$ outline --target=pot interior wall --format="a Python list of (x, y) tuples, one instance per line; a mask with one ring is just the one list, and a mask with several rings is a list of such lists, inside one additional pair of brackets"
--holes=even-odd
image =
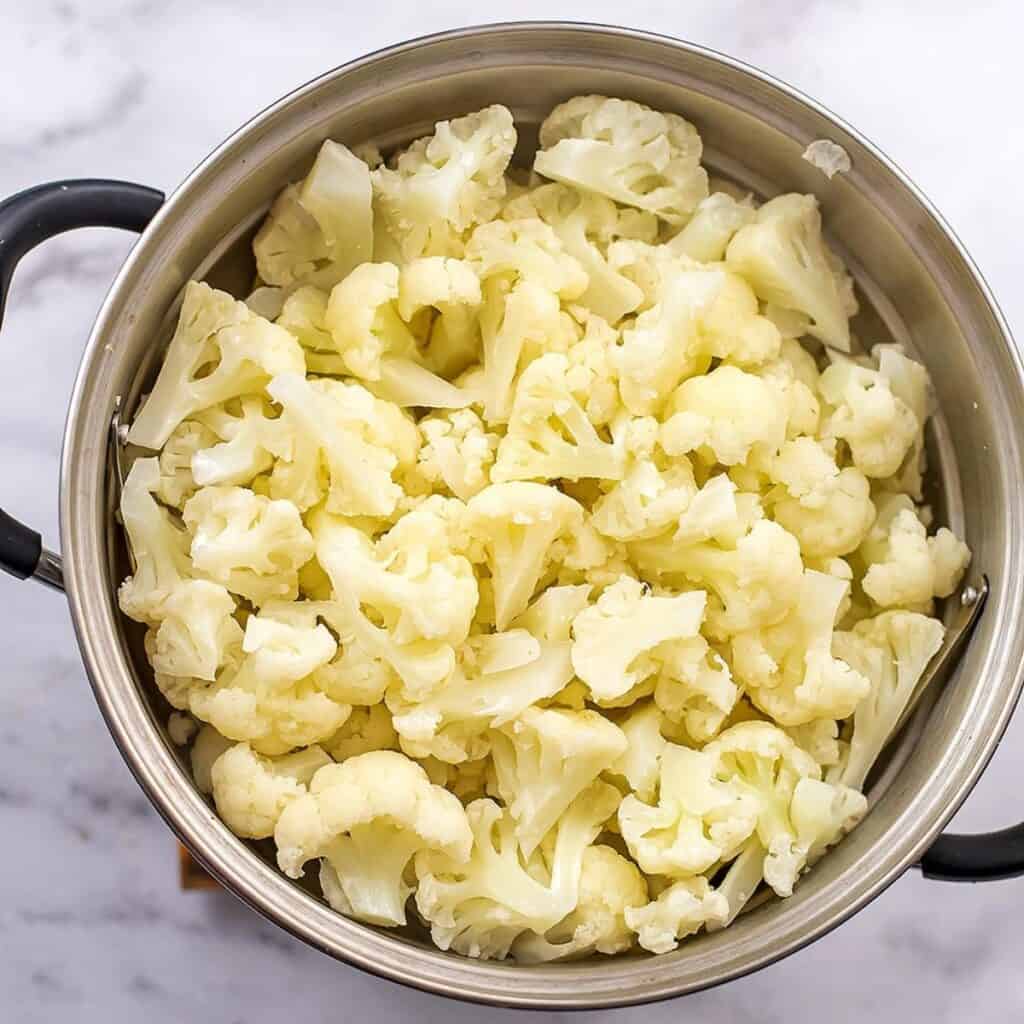
[[(329, 137), (353, 144), (373, 139), (386, 150), (428, 132), (434, 122), (498, 101), (511, 107), (523, 132), (520, 159), (527, 163), (539, 121), (554, 104), (574, 94), (597, 92), (626, 97), (685, 115), (701, 130), (708, 167), (764, 196), (794, 190), (818, 195), (830, 236), (853, 270), (864, 310), (855, 326), (865, 342), (904, 341), (930, 368), (941, 413), (929, 435), (934, 496), (942, 495), (938, 516), (964, 534), (992, 585), (992, 598), (962, 666), (933, 707), (923, 708), (891, 756), (891, 765), (872, 792), (873, 811), (856, 832), (817, 867), (788, 902), (758, 908), (722, 934), (699, 937), (628, 983), (604, 962), (551, 969), (616, 1001), (652, 985), (681, 986), (671, 972), (695, 976), (763, 947), (767, 916), (782, 930), (790, 914), (812, 919), (853, 880), (860, 859), (910, 825), (916, 796), (931, 788), (972, 743), (969, 720), (997, 714), (989, 688), (997, 685), (995, 640), (1006, 627), (1010, 597), (1020, 585), (1005, 572), (1020, 539), (1008, 532), (1007, 508), (1020, 454), (1000, 447), (995, 410), (1018, 406), (1015, 365), (999, 343), (1000, 328), (940, 226), (863, 142), (771, 84), (698, 52), (687, 53), (655, 40), (631, 40), (628, 59), (615, 35), (549, 28), (542, 47), (516, 30), (492, 30), (480, 44), (453, 39), (434, 40), (419, 61), (401, 50), (314, 86), (269, 113), (244, 137), (230, 142), (171, 200), (173, 209), (142, 244), (127, 290), (93, 343), (84, 377), (100, 407), (84, 414), (83, 429), (99, 439), (116, 395), (123, 395), (130, 414), (149, 383), (171, 330), (185, 281), (201, 276), (242, 296), (254, 272), (247, 243), (277, 190), (306, 172), (321, 141)], [(114, 490), (110, 474), (89, 500), (99, 503), (110, 596), (129, 569), (113, 516)], [(137, 683), (161, 732), (167, 709), (155, 691), (134, 629), (127, 628), (108, 597), (107, 615), (120, 624)], [(806, 144), (818, 137), (833, 138), (852, 154), (853, 170), (830, 181), (800, 157)], [(105, 365), (95, 350), (102, 341), (122, 350)]]

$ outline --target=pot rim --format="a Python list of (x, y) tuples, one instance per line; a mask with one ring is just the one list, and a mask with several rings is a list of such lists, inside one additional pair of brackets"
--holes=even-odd
[[(189, 196), (223, 162), (244, 155), (246, 142), (266, 124), (336, 79), (415, 49), (457, 41), (483, 41), (503, 33), (565, 32), (583, 47), (588, 38), (612, 37), (712, 61), (781, 93), (830, 122), (865, 148), (910, 195), (950, 242), (999, 329), (1000, 337), (991, 343), (1005, 345), (1017, 377), (1011, 385), (1024, 394), (1024, 367), (1005, 319), (989, 287), (954, 231), (903, 171), (863, 135), (812, 98), (747, 63), (699, 45), (658, 34), (609, 25), (561, 21), (521, 21), (474, 26), (427, 35), (378, 50), (322, 74), (274, 102), (229, 136), (177, 186), (125, 261), (99, 311), (78, 372), (68, 412), (61, 463), (60, 518), (66, 588), (74, 627), (95, 697), (117, 747), (151, 802), (200, 862), (234, 895), (315, 948), (371, 973), (433, 993), (493, 1005), (542, 1009), (608, 1008), (650, 1002), (717, 985), (771, 964), (825, 934), (866, 905), (917, 860), (974, 787), (1005, 730), (1024, 684), (1024, 659), (1018, 659), (1012, 673), (996, 663), (991, 644), (986, 652), (985, 673), (999, 673), (1006, 681), (986, 697), (987, 731), (964, 737), (972, 760), (962, 757), (955, 773), (928, 788), (933, 791), (922, 808), (920, 795), (887, 830), (904, 829), (883, 853), (876, 842), (862, 858), (855, 880), (834, 878), (815, 894), (816, 901), (775, 926), (773, 941), (763, 925), (761, 939), (738, 941), (730, 962), (708, 964), (716, 973), (700, 977), (700, 963), (710, 957), (694, 948), (683, 961), (677, 952), (652, 960), (623, 957), (562, 967), (516, 966), (470, 961), (420, 947), (341, 917), (275, 871), (225, 828), (170, 753), (140, 694), (122, 649), (107, 587), (105, 524), (98, 522), (87, 469), (108, 455), (86, 431), (85, 420), (109, 331), (121, 313), (119, 299), (146, 255), (147, 241), (186, 210)], [(1020, 634), (1022, 581), (1009, 600), (988, 613), (999, 615), (1004, 634)], [(1024, 473), (1014, 439), (1018, 484)], [(1017, 542), (1012, 548), (1018, 566), (1023, 560)]]

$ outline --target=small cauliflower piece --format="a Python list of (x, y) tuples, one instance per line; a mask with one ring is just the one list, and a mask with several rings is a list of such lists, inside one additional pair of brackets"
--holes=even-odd
[(886, 478), (897, 473), (908, 454), (918, 442), (923, 426), (911, 408), (891, 390), (888, 380), (879, 372), (846, 359), (838, 359), (822, 373), (819, 384), (821, 394), (832, 408), (823, 425), (823, 436), (841, 438), (849, 445), (853, 464), (869, 478)]
[(411, 262), (402, 267), (399, 279), (397, 305), (399, 314), (416, 339), (419, 360), (429, 369), (449, 380), (481, 357), (481, 343), (478, 315), (482, 300), (480, 282), (471, 264), (465, 261), (440, 257), (425, 257)]
[(180, 510), (197, 489), (199, 485), (193, 476), (192, 463), (195, 455), (218, 444), (219, 438), (215, 433), (201, 422), (194, 420), (185, 420), (174, 430), (159, 455), (160, 481), (154, 493), (163, 503)]
[(313, 556), (313, 538), (304, 526), (298, 509), (288, 500), (273, 500), (241, 487), (214, 486), (201, 488), (185, 505), (183, 518), (192, 536), (190, 554), (194, 567), (257, 605), (271, 599), (293, 600), (298, 594), (298, 569)]
[(728, 902), (724, 896), (712, 888), (706, 878), (700, 876), (676, 881), (666, 889), (652, 903), (625, 909), (625, 919), (629, 927), (636, 932), (640, 946), (652, 953), (667, 953), (677, 948), (679, 941), (705, 927), (710, 930), (723, 924), (729, 912)]
[(528, 707), (517, 717), (492, 734), (492, 756), (495, 766), (498, 792), (516, 822), (516, 833), (523, 855), (528, 858), (577, 796), (626, 751), (627, 741), (621, 730), (597, 712)]
[(668, 743), (662, 750), (659, 765), (658, 799), (656, 804), (646, 803), (634, 795), (625, 796), (619, 808), (619, 828), (631, 854), (644, 872), (678, 878), (702, 874), (717, 864), (731, 859), (754, 830), (757, 820), (757, 805), (747, 794), (716, 777), (717, 761), (707, 753)]
[(331, 762), (331, 758), (317, 745), (279, 758), (267, 758), (253, 752), (246, 742), (229, 747), (213, 764), (211, 771), (212, 792), (218, 813), (233, 833), (244, 838), (262, 839), (272, 836), (278, 820), (289, 803), (307, 792), (307, 785), (317, 770)]
[(229, 659), (231, 650), (241, 639), (241, 629), (234, 618), (235, 602), (224, 586), (194, 577), (188, 554), (188, 535), (153, 498), (162, 480), (157, 458), (137, 459), (130, 469), (121, 493), (120, 511), (135, 565), (133, 574), (122, 583), (118, 591), (119, 608), (132, 619), (155, 627), (147, 653), (157, 674), (210, 681)]
[(830, 719), (817, 719), (800, 725), (787, 727), (784, 731), (793, 739), (796, 744), (811, 755), (819, 765), (826, 769), (840, 763), (846, 743), (839, 740), (839, 723)]
[(213, 795), (212, 777), (212, 768), (217, 759), (226, 751), (235, 745), (232, 741), (223, 736), (212, 726), (205, 724), (200, 727), (190, 751), (190, 766), (197, 789), (205, 795)]
[(724, 192), (715, 192), (700, 201), (690, 218), (682, 228), (667, 244), (667, 248), (672, 252), (702, 263), (718, 263), (724, 259), (729, 242), (738, 231), (754, 220), (756, 211), (750, 196), (739, 200)]
[(833, 576), (807, 569), (803, 573), (797, 602), (781, 622), (758, 630), (736, 634), (731, 641), (733, 670), (755, 704), (782, 726), (799, 726), (819, 718), (843, 719), (851, 715), (870, 688), (869, 680), (832, 653), (833, 631), (850, 584)]
[(244, 303), (203, 283), (191, 281), (186, 285), (178, 322), (152, 391), (144, 402), (128, 433), (128, 443), (159, 450), (181, 422), (208, 407), (241, 395), (260, 391), (277, 373), (303, 372), (305, 365), (300, 345), (287, 331), (253, 313)]
[(754, 447), (774, 454), (786, 438), (785, 414), (770, 386), (757, 376), (729, 365), (721, 365), (709, 373), (685, 380), (672, 395), (668, 406), (669, 417), (662, 426), (659, 438), (662, 447), (670, 456), (705, 450), (711, 453), (711, 460), (728, 466), (745, 463)]
[[(907, 357), (900, 345), (876, 345), (872, 350), (872, 358), (877, 361), (879, 373), (888, 381), (891, 392), (911, 410), (918, 423), (923, 427), (929, 415), (931, 402), (931, 390), (928, 372), (923, 365)], [(923, 429), (920, 429), (898, 475), (891, 485), (892, 489), (905, 492), (919, 502), (922, 497), (922, 487), (926, 458)]]
[(363, 263), (352, 270), (331, 292), (323, 321), (348, 371), (354, 375), (368, 381), (381, 380), (381, 360), (387, 355), (408, 358), (416, 353), (416, 340), (400, 316), (397, 307), (399, 292), (399, 268), (391, 263)]
[(466, 502), (490, 483), (490, 472), (494, 462), (500, 436), (491, 432), (477, 413), (469, 408), (449, 412), (432, 414), (421, 419), (417, 425), (423, 439), (418, 458), (418, 467), (423, 476), (434, 485), (441, 484), (456, 497)]
[(759, 208), (752, 223), (740, 228), (729, 243), (726, 254), (727, 265), (747, 280), (760, 299), (809, 316), (808, 332), (826, 344), (845, 352), (851, 351), (849, 319), (857, 310), (852, 283), (844, 267), (822, 239), (820, 213), (816, 197), (809, 195), (788, 194), (774, 198)]
[[(778, 727), (766, 722), (745, 722), (731, 727), (704, 748), (704, 754), (717, 760), (716, 778), (730, 784), (756, 806), (757, 836), (766, 852), (763, 863), (763, 878), (780, 897), (790, 896), (801, 871), (827, 846), (837, 841), (858, 822), (866, 811), (866, 799), (850, 787), (821, 782), (818, 763)], [(802, 802), (805, 793), (813, 794), (813, 806)], [(823, 803), (829, 807), (828, 816), (820, 816)], [(801, 784), (815, 782), (812, 788)]]
[(497, 629), (503, 630), (527, 607), (540, 580), (548, 568), (552, 557), (552, 548), (560, 539), (581, 532), (586, 512), (579, 503), (551, 487), (531, 482), (493, 483), (468, 501), (465, 528), (476, 549), (470, 555), (473, 561), (486, 563), (491, 576)]
[(659, 670), (658, 648), (668, 641), (698, 636), (704, 610), (706, 594), (701, 590), (670, 597), (649, 595), (649, 587), (625, 575), (604, 591), (597, 603), (580, 612), (573, 621), (572, 663), (577, 675), (586, 683), (597, 702), (616, 700)]
[(622, 204), (653, 212), (670, 224), (683, 223), (709, 191), (707, 174), (699, 164), (703, 149), (695, 127), (676, 114), (656, 112), (639, 103), (595, 95), (575, 97), (553, 109), (540, 128), (540, 149), (534, 158), (534, 170), (545, 177), (603, 195)]
[(474, 224), (490, 221), (498, 212), (506, 190), (504, 174), (516, 144), (517, 136), (511, 113), (504, 106), (494, 105), (477, 112), (436, 124), (434, 134), (414, 142), (388, 166), (371, 171), (375, 205), (385, 228), (398, 245), (405, 262), (420, 256), (453, 256), (453, 241)]
[(944, 526), (930, 537), (910, 498), (904, 495), (888, 494), (878, 498), (878, 518), (859, 549), (859, 555), (866, 568), (862, 583), (864, 591), (879, 608), (925, 606), (935, 597), (948, 597), (956, 589), (971, 558), (969, 548)]
[(447, 855), (420, 853), (415, 862), (417, 876), (416, 905), (421, 916), (428, 922), (435, 945), (475, 959), (501, 959), (507, 956), (514, 942), (526, 933), (544, 935), (579, 905), (584, 854), (618, 805), (619, 795), (615, 788), (599, 782), (582, 792), (558, 821), (553, 835), (548, 837), (543, 851), (537, 851), (527, 864), (523, 862), (511, 814), (489, 799), (474, 800), (465, 810), (474, 836), (471, 858), (464, 864)]
[(872, 766), (888, 741), (913, 695), (918, 682), (942, 644), (945, 629), (940, 621), (912, 612), (890, 611), (858, 623), (851, 632), (836, 632), (833, 647), (835, 653), (870, 681), (870, 690), (854, 711), (852, 738), (846, 763), (831, 772), (844, 784), (856, 789), (862, 788)]
[(324, 894), (334, 908), (361, 921), (386, 926), (398, 926), (406, 922), (405, 904), (413, 889), (402, 878), (407, 866), (418, 851), (435, 850), (459, 864), (468, 861), (473, 840), (466, 814), (456, 796), (431, 783), (422, 767), (396, 751), (373, 751), (318, 770), (309, 784), (309, 792), (290, 802), (279, 817), (274, 832), (279, 867), (290, 878), (300, 878), (306, 861), (322, 857), (321, 878)]
[(232, 402), (213, 407), (197, 414), (197, 419), (216, 436), (217, 442), (194, 453), (191, 462), (191, 474), (197, 486), (218, 485), (249, 485), (258, 476), (273, 467), (275, 457), (287, 454), (290, 449), (287, 424), (274, 414), (273, 406), (261, 395), (249, 395)]
[(654, 702), (635, 704), (618, 724), (626, 738), (627, 746), (622, 755), (609, 768), (609, 773), (624, 777), (631, 792), (639, 799), (649, 803), (653, 801), (657, 790), (661, 756), (667, 744), (661, 732), (662, 712)]
[(669, 721), (683, 725), (688, 736), (699, 743), (707, 741), (719, 732), (735, 708), (741, 693), (724, 658), (700, 636), (688, 640), (668, 643), (662, 651), (662, 665), (653, 693), (655, 703)]
[(523, 373), (517, 385), (507, 432), (500, 442), (491, 478), (497, 482), (536, 479), (544, 480), (559, 479), (577, 480), (587, 478), (619, 480), (625, 473), (625, 450), (619, 442), (604, 440), (588, 417), (584, 407), (571, 390), (570, 363), (566, 356), (550, 352), (531, 363)]
[(690, 462), (684, 456), (673, 459), (663, 469), (652, 457), (642, 457), (632, 460), (623, 478), (597, 500), (592, 511), (592, 522), (601, 533), (616, 540), (630, 541), (650, 538), (662, 533), (682, 518), (699, 492)]
[(390, 712), (382, 702), (371, 706), (354, 707), (350, 716), (337, 732), (323, 741), (321, 745), (333, 759), (340, 762), (354, 756), (378, 750), (398, 749), (398, 736), (393, 726)]
[(403, 496), (402, 488), (394, 480), (395, 470), (414, 465), (419, 446), (419, 436), (413, 421), (396, 406), (375, 397), (358, 384), (327, 380), (307, 380), (303, 376), (289, 374), (276, 377), (267, 388), (272, 397), (283, 407), (291, 435), (290, 456), (278, 461), (270, 480), (271, 496), (289, 498), (303, 510), (318, 502), (326, 491), (327, 511), (343, 515), (389, 516)]
[(584, 851), (581, 870), (578, 901), (575, 909), (561, 921), (542, 935), (531, 932), (524, 933), (512, 946), (512, 956), (519, 964), (569, 960), (595, 953), (611, 955), (628, 950), (633, 944), (633, 934), (625, 919), (626, 908), (642, 906), (648, 900), (647, 883), (635, 865), (608, 846), (594, 845)]
[(270, 285), (289, 287), (328, 267), (331, 259), (331, 249), (316, 219), (300, 202), (301, 191), (299, 184), (290, 184), (279, 193), (253, 241), (253, 250), (260, 279)]

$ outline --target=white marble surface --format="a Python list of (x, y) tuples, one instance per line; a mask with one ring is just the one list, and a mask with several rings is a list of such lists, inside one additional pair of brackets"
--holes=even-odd
[[(961, 232), (1019, 330), (1024, 322), (1024, 292), (1019, 285), (1020, 172), (1024, 147), (1014, 111), (1024, 86), (1019, 40), (1024, 18), (1016, 2), (835, 3), (828, 0), (729, 0), (700, 4), (634, 2), (630, 5), (523, 0), (511, 7), (460, 2), (361, 4), (343, 1), (4, 0), (0, 7), (0, 196), (54, 177), (115, 176), (169, 189), (216, 143), (256, 110), (322, 70), (404, 37), (483, 20), (533, 16), (621, 22), (690, 38), (745, 58), (802, 87), (859, 126), (910, 172)], [(411, 992), (341, 966), (291, 939), (224, 894), (183, 894), (176, 889), (175, 843), (130, 777), (109, 739), (88, 689), (63, 601), (54, 594), (0, 579), (4, 658), (0, 699), (0, 976), (4, 1021), (146, 1021), (150, 1024), (206, 1020), (255, 1024), (280, 1020), (471, 1021), (512, 1017)], [(575, 1019), (734, 1022), (1006, 1022), (1024, 1017), (1024, 881), (963, 888), (928, 882), (911, 873), (837, 933), (758, 975), (677, 1003)], [(112, 232), (88, 231), (50, 243), (25, 261), (18, 274), (0, 346), (0, 501), (55, 539), (59, 434), (81, 344), (103, 294), (132, 240)], [(958, 822), (964, 828), (1000, 827), (1024, 814), (1018, 781), (1024, 766), (1024, 717), (1020, 716)]]

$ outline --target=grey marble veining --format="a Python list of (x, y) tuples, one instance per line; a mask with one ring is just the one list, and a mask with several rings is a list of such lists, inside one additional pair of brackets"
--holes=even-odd
[[(215, 144), (255, 111), (324, 69), (401, 38), (472, 22), (541, 16), (620, 22), (690, 38), (754, 62), (805, 89), (862, 129), (910, 172), (959, 230), (1003, 302), (1012, 325), (1024, 321), (1024, 290), (1019, 285), (1020, 175), (1024, 137), (1009, 119), (1024, 85), (1018, 42), (1024, 17), (1014, 2), (855, 3), (815, 0), (724, 0), (700, 5), (638, 2), (629, 6), (524, 0), (515, 5), (316, 2), (101, 0), (6, 0), (0, 7), (0, 196), (47, 179), (87, 175), (119, 177), (169, 189)], [(179, 893), (173, 838), (141, 794), (109, 739), (84, 678), (65, 605), (54, 593), (0, 579), (4, 658), (0, 688), (0, 1019), (19, 1024), (56, 1021), (245, 1022), (353, 1020), (449, 1022), (512, 1019), (513, 1013), (457, 1005), (373, 979), (304, 947), (225, 895)], [(1024, 881), (964, 888), (930, 883), (911, 873), (836, 933), (754, 977), (679, 1002), (575, 1020), (742, 1022), (1007, 1022), (1024, 1018)], [(86, 231), (48, 243), (19, 268), (0, 343), (0, 502), (55, 538), (58, 439), (80, 348), (107, 286), (132, 241), (116, 232)], [(1019, 717), (956, 824), (963, 829), (1004, 826), (1024, 813), (1019, 783), (1024, 765), (1024, 718)]]

